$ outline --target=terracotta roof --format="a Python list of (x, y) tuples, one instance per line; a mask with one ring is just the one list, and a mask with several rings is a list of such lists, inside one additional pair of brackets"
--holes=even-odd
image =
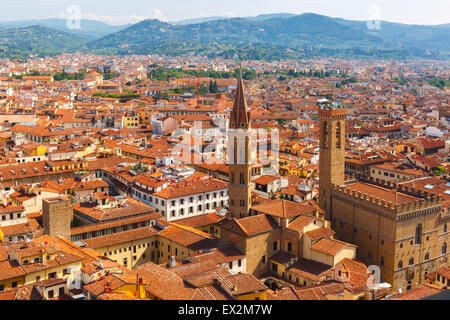
[(218, 240), (206, 233), (200, 231), (196, 229), (174, 224), (175, 223), (171, 223), (169, 227), (159, 232), (159, 236), (165, 238), (182, 245), (188, 248), (193, 250), (208, 249), (213, 248), (217, 246)]
[(363, 182), (357, 182), (351, 183), (344, 186), (353, 190), (362, 192), (362, 194), (366, 193), (375, 197), (386, 200), (386, 202), (390, 202), (394, 205), (412, 201), (419, 200), (419, 198), (406, 194), (399, 192), (395, 189), (389, 189), (381, 187), (377, 185), (372, 184)]
[(182, 278), (170, 271), (150, 262), (138, 267), (131, 272), (138, 275), (138, 277), (142, 278), (144, 283), (145, 288), (148, 292), (162, 300), (187, 300), (191, 298), (195, 290), (194, 288), (190, 288), (186, 286)]
[(303, 277), (310, 279), (314, 281), (319, 281), (326, 271), (330, 270), (330, 266), (316, 261), (302, 258), (300, 259), (287, 269), (288, 271)]
[(262, 185), (266, 185), (270, 183), (271, 182), (281, 179), (282, 179), (281, 177), (272, 175), (264, 175), (262, 176), (261, 176), (252, 180), (252, 182), (258, 184)]
[(305, 215), (301, 215), (298, 217), (292, 222), (288, 224), (288, 229), (296, 231), (300, 233), (303, 233), (303, 229), (310, 224), (314, 222), (315, 218), (310, 216)]
[(238, 274), (230, 276), (221, 281), (221, 286), (227, 286), (234, 296), (255, 292), (264, 291), (268, 289), (265, 285), (251, 274), (243, 273), (238, 273)]
[(312, 245), (311, 249), (317, 251), (330, 255), (334, 256), (340, 252), (343, 249), (348, 246), (354, 246), (352, 245), (338, 240), (326, 238), (323, 238), (317, 242), (313, 245)]
[(3, 232), (4, 236), (8, 236), (21, 235), (34, 232), (34, 231), (40, 227), (36, 220), (33, 219), (28, 222), (12, 225), (0, 227), (1, 231)]
[(277, 228), (279, 226), (274, 219), (270, 216), (263, 214), (259, 214), (257, 215), (251, 216), (239, 219), (233, 219), (235, 222), (247, 236), (251, 236), (271, 231)]
[(326, 227), (322, 227), (306, 232), (305, 234), (313, 240), (317, 240), (321, 238), (334, 236), (333, 235), (336, 233), (331, 229)]
[(228, 183), (212, 178), (194, 181), (185, 181), (172, 184), (162, 190), (158, 192), (154, 193), (154, 196), (159, 197), (166, 199), (171, 199), (181, 197), (209, 192), (227, 190), (229, 187)]
[(73, 208), (75, 212), (81, 213), (98, 221), (105, 221), (132, 216), (149, 213), (150, 213), (156, 210), (154, 208), (143, 204), (138, 204), (129, 200), (118, 208), (107, 209), (103, 209), (99, 207), (95, 204), (87, 203), (77, 203), (73, 204)]
[(391, 297), (391, 299), (396, 300), (420, 300), (427, 297), (443, 292), (444, 290), (436, 286), (429, 284), (423, 284), (418, 287), (412, 289), (400, 294), (394, 295), (396, 296)]
[(274, 199), (272, 200), (265, 201), (262, 203), (256, 203), (252, 204), (251, 209), (261, 213), (278, 217), (283, 218), (290, 218), (301, 215), (307, 214), (314, 215), (315, 208), (311, 206), (296, 202), (283, 199)]
[(103, 247), (110, 246), (121, 243), (140, 239), (147, 238), (155, 235), (159, 232), (155, 228), (151, 227), (142, 228), (126, 231), (104, 236), (88, 239), (82, 240), (86, 245), (87, 247), (95, 249)]
[(225, 217), (220, 215), (215, 212), (211, 212), (213, 213), (209, 213), (187, 218), (180, 219), (175, 222), (178, 224), (183, 225), (195, 228), (212, 224), (217, 223), (223, 220)]
[(150, 213), (137, 216), (127, 217), (120, 219), (111, 221), (95, 223), (96, 224), (90, 224), (78, 227), (71, 228), (70, 233), (72, 235), (83, 234), (83, 233), (95, 231), (124, 225), (137, 223), (161, 218), (162, 217), (159, 213), (153, 212), (155, 213)]

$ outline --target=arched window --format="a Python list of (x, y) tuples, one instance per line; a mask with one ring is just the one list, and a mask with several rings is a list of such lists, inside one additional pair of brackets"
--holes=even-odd
[(443, 233), (447, 232), (447, 224), (444, 224), (443, 232), (445, 232)]
[(403, 263), (401, 259), (398, 263), (398, 268), (403, 268)]
[(336, 148), (340, 149), (342, 144), (341, 143), (341, 135), (342, 125), (340, 121), (339, 120), (336, 124)]
[(425, 253), (424, 259), (427, 260), (429, 260), (429, 252)]
[(242, 173), (240, 173), (240, 184), (244, 184), (244, 178)]
[(287, 249), (288, 251), (292, 251), (292, 246), (291, 242), (288, 242), (287, 245)]
[(233, 154), (233, 160), (232, 164), (237, 164), (238, 162), (238, 141), (236, 135), (233, 140), (233, 146), (232, 146), (234, 151)]
[(415, 239), (415, 244), (420, 244), (422, 241), (422, 224), (418, 224), (416, 228)]
[(447, 242), (443, 243), (442, 248), (442, 254), (446, 254), (447, 252), (447, 243), (445, 243)]
[(328, 148), (328, 124), (329, 123), (325, 122), (323, 124), (323, 134), (324, 142), (323, 146), (324, 148)]
[(382, 256), (380, 260), (380, 265), (383, 266), (384, 266), (384, 257)]
[(409, 265), (413, 265), (414, 263), (414, 258), (410, 258), (409, 261)]

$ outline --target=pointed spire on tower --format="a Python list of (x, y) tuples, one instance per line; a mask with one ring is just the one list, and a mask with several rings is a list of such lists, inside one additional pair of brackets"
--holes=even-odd
[(237, 129), (241, 128), (242, 129), (246, 129), (250, 128), (250, 122), (248, 110), (246, 101), (245, 96), (244, 84), (243, 83), (241, 66), (239, 70), (239, 75), (234, 104), (233, 109), (231, 113), (230, 120), (230, 128)]

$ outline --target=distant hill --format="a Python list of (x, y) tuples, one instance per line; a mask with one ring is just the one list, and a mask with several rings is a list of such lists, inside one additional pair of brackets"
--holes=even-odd
[(257, 16), (253, 17), (244, 17), (247, 19), (253, 21), (262, 21), (272, 19), (281, 18), (285, 19), (290, 18), (297, 16), (296, 14), (288, 13), (276, 13), (274, 14), (261, 14)]
[(344, 20), (310, 13), (290, 17), (274, 15), (261, 16), (255, 20), (244, 18), (224, 19), (184, 25), (175, 25), (155, 20), (144, 20), (130, 27), (87, 44), (88, 50), (98, 50), (105, 53), (132, 54), (146, 54), (150, 52), (168, 54), (196, 53), (210, 56), (219, 55), (227, 56), (233, 52), (238, 52), (248, 58), (276, 59), (290, 57), (302, 57), (326, 55), (398, 58), (415, 56), (438, 57), (449, 53), (448, 43), (443, 43), (449, 38), (442, 26), (413, 26), (383, 22), (382, 27), (387, 28), (375, 31), (368, 29), (365, 22)]
[(38, 25), (41, 26), (58, 30), (79, 35), (80, 36), (89, 38), (93, 40), (104, 36), (124, 29), (131, 25), (117, 26), (113, 26), (99, 21), (82, 19), (80, 22), (80, 29), (71, 29), (67, 28), (67, 23), (66, 19), (51, 18), (53, 19), (33, 20), (24, 20), (10, 21), (0, 22), (0, 28), (20, 28)]
[[(39, 20), (40, 24), (23, 28), (3, 29), (0, 23), (0, 54), (13, 56), (18, 54), (75, 51), (94, 52), (102, 54), (164, 54), (168, 55), (197, 54), (213, 57), (218, 56), (232, 58), (236, 53), (243, 59), (260, 59), (269, 60), (291, 58), (306, 58), (322, 56), (401, 59), (418, 57), (425, 58), (450, 59), (450, 24), (431, 26), (411, 25), (381, 21), (381, 29), (370, 29), (365, 21), (355, 21), (309, 13), (298, 15), (282, 13), (260, 15), (255, 17), (239, 18), (213, 17), (184, 20), (174, 23), (166, 23), (155, 19), (145, 20), (129, 26), (113, 26), (100, 22), (82, 19), (80, 30), (68, 30), (64, 19)], [(33, 21), (3, 22), (3, 27), (20, 26)]]
[(130, 53), (142, 53), (147, 50), (167, 45), (176, 46), (189, 46), (217, 44), (222, 45), (232, 45), (265, 44), (289, 47), (296, 47), (304, 45), (338, 46), (347, 47), (353, 43), (379, 43), (381, 39), (336, 22), (332, 19), (324, 16), (314, 15), (299, 15), (288, 19), (284, 18), (277, 18), (258, 21), (254, 21), (244, 18), (238, 18), (210, 21), (196, 24), (180, 25), (174, 25), (156, 20), (144, 20), (124, 30), (106, 36), (87, 45), (91, 49), (117, 48), (121, 51), (126, 51)]
[(76, 50), (88, 41), (88, 39), (69, 33), (40, 26), (29, 26), (31, 27), (6, 29), (0, 29), (0, 57), (25, 58), (31, 54), (44, 55), (48, 55)]
[(410, 46), (425, 49), (433, 49), (450, 50), (450, 24), (434, 25), (413, 25), (396, 23), (384, 21), (380, 21), (380, 29), (368, 29), (366, 21), (355, 21), (338, 18), (332, 18), (334, 21), (347, 26), (355, 30), (358, 30), (382, 38), (385, 42), (396, 43), (405, 46)]
[[(196, 24), (206, 22), (221, 20), (231, 19), (230, 17), (224, 16), (214, 16), (210, 17), (202, 17), (198, 18), (186, 19), (178, 21), (170, 22), (171, 24), (180, 25)], [(262, 21), (275, 18), (290, 18), (296, 16), (296, 14), (286, 13), (278, 13), (276, 14), (262, 14), (257, 16), (251, 17), (244, 17), (247, 19), (253, 21)]]
[(230, 19), (230, 17), (222, 16), (213, 16), (209, 17), (202, 17), (198, 18), (184, 19), (182, 20), (169, 22), (170, 24), (177, 25), (181, 25), (196, 24), (206, 22), (214, 21), (219, 20)]

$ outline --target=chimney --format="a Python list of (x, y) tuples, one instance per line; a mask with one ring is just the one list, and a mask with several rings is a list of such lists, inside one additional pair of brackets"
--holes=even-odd
[(41, 255), (42, 263), (45, 267), (47, 261), (47, 257), (45, 253), (45, 250), (43, 248), (39, 251), (41, 251)]
[(176, 265), (176, 261), (174, 256), (171, 256), (169, 262), (169, 267), (175, 267)]

